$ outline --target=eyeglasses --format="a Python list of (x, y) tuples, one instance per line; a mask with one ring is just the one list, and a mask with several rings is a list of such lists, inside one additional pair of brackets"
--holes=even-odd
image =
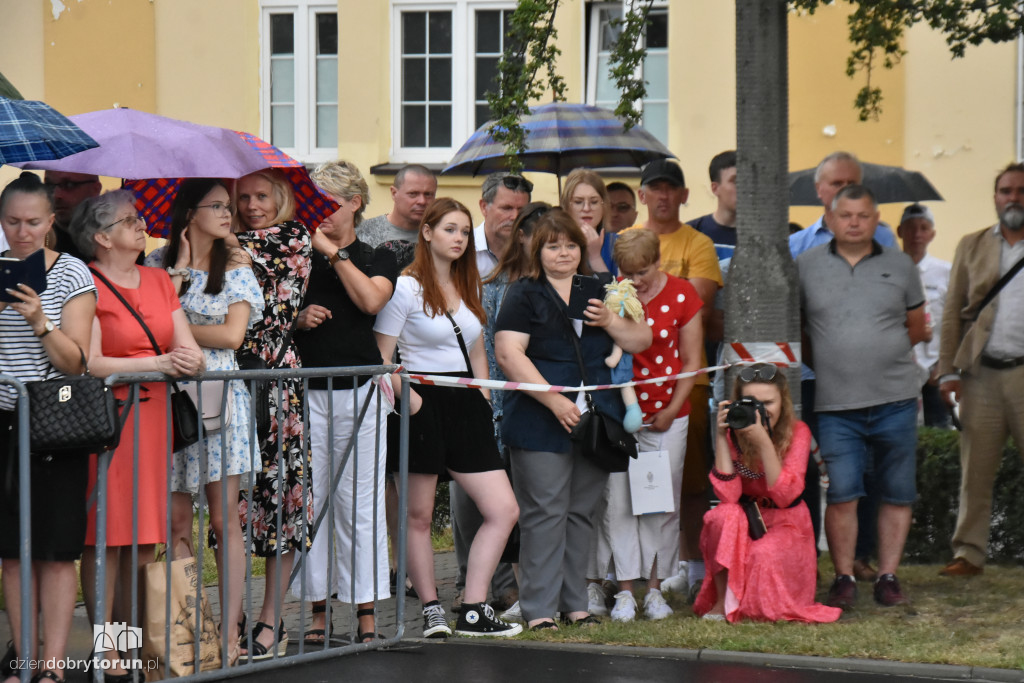
[(197, 209), (204, 208), (209, 208), (217, 215), (233, 215), (235, 211), (234, 205), (217, 202), (215, 202), (208, 205), (200, 205), (196, 206)]
[(611, 208), (615, 211), (624, 213), (635, 209), (635, 206), (628, 203), (623, 202), (619, 203), (611, 204)]
[(54, 190), (60, 190), (66, 192), (70, 191), (75, 188), (80, 186), (98, 182), (98, 180), (85, 180), (77, 181), (65, 180), (57, 183), (44, 181), (44, 184), (48, 187)]
[(572, 199), (571, 202), (572, 206), (577, 209), (591, 208), (595, 208), (603, 204), (603, 200), (600, 198), (591, 198), (587, 199)]
[(521, 176), (513, 175), (509, 175), (501, 178), (502, 183), (507, 189), (518, 192), (532, 193), (534, 186), (532, 182)]
[(771, 382), (777, 374), (778, 370), (777, 366), (770, 364), (757, 364), (745, 367), (740, 371), (739, 376), (740, 380), (745, 383), (760, 382)]
[(111, 228), (123, 222), (129, 222), (129, 226), (133, 224), (137, 221), (145, 225), (145, 218), (140, 214), (136, 214), (121, 218), (106, 226), (100, 229), (100, 232), (105, 232)]

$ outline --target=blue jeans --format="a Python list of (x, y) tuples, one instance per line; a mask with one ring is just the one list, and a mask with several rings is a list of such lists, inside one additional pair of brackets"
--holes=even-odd
[(915, 398), (859, 409), (818, 413), (818, 427), (823, 458), (827, 465), (830, 478), (827, 500), (829, 504), (843, 503), (865, 496), (864, 473), (873, 469), (880, 501), (887, 504), (909, 506), (916, 500), (917, 399)]

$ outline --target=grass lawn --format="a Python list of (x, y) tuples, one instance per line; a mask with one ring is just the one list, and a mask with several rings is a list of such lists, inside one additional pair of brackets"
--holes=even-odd
[[(861, 584), (857, 608), (846, 613), (837, 623), (817, 625), (786, 623), (740, 623), (707, 622), (695, 617), (683, 596), (666, 594), (675, 615), (657, 623), (641, 620), (627, 624), (612, 623), (607, 617), (599, 627), (523, 634), (523, 639), (659, 647), (666, 647), (891, 660), (909, 662), (1024, 669), (1024, 593), (1024, 567), (987, 566), (984, 575), (963, 579), (952, 579), (938, 576), (939, 565), (906, 565), (900, 571), (901, 586), (914, 603), (910, 608), (881, 608), (874, 603), (870, 585)], [(821, 559), (818, 599), (823, 600), (832, 576), (831, 562), (826, 555)]]

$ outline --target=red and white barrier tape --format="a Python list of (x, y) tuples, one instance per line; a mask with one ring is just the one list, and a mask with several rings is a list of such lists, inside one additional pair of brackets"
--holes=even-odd
[(693, 371), (623, 383), (585, 386), (565, 386), (434, 375), (406, 372), (403, 367), (400, 371), (414, 383), (420, 384), (455, 387), (480, 388), (500, 390), (560, 393), (613, 389), (650, 384), (657, 384), (700, 375), (738, 365), (747, 365), (755, 363), (771, 363), (785, 367), (795, 367), (800, 365), (800, 343), (756, 343), (734, 343), (725, 347), (726, 362), (720, 365), (703, 368)]

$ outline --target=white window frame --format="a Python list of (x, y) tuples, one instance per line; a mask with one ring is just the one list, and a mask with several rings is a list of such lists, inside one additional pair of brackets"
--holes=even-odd
[[(620, 15), (627, 7), (630, 2), (614, 1), (588, 2), (584, 10), (590, 15), (586, 17), (587, 34), (585, 40), (586, 59), (584, 61), (586, 92), (586, 103), (596, 106), (597, 98), (597, 67), (599, 42), (600, 12), (604, 10), (620, 10)], [(655, 0), (651, 9), (669, 11), (669, 5), (668, 0)], [(634, 105), (642, 115), (644, 100), (634, 102)], [(638, 78), (643, 78), (643, 65), (641, 62), (635, 73)], [(668, 144), (668, 140), (662, 140), (662, 144)], [(657, 100), (658, 104), (663, 101)]]
[[(271, 142), (271, 119), (270, 84), (271, 72), (270, 15), (291, 12), (294, 16), (294, 142), (294, 147), (278, 147), (287, 154), (304, 163), (319, 163), (337, 158), (339, 147), (316, 147), (316, 117), (317, 113), (316, 88), (316, 70), (318, 58), (316, 40), (316, 14), (331, 11), (341, 19), (337, 0), (260, 0), (260, 114), (261, 118), (260, 133), (263, 139)], [(341, 47), (339, 42), (339, 65)]]
[[(446, 163), (475, 130), (475, 65), (476, 47), (475, 12), (479, 10), (514, 10), (516, 3), (512, 0), (391, 0), (391, 135), (390, 158), (393, 163)], [(403, 147), (401, 143), (402, 121), (402, 14), (406, 11), (451, 11), (452, 18), (452, 145), (447, 147)]]

